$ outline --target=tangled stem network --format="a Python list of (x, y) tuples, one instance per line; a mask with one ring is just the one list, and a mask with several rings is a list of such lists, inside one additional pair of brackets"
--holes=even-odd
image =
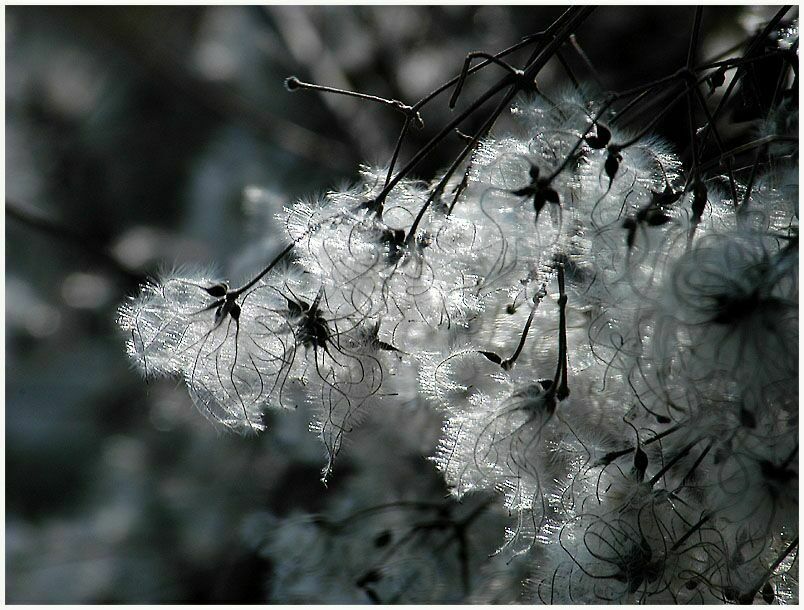
[[(441, 439), (432, 459), (456, 497), (481, 491), (499, 494), (513, 520), (503, 551), (535, 558), (525, 592), (533, 602), (691, 603), (797, 601), (798, 417), (798, 278), (797, 138), (775, 127), (797, 124), (797, 110), (777, 95), (757, 139), (727, 149), (722, 132), (721, 110), (736, 86), (748, 91), (757, 49), (780, 58), (780, 88), (798, 77), (788, 44), (775, 35), (789, 10), (783, 7), (742, 55), (694, 61), (703, 10), (695, 9), (688, 63), (681, 70), (625, 91), (604, 93), (577, 85), (545, 93), (536, 84), (540, 71), (591, 13), (590, 8), (570, 8), (549, 29), (497, 54), (472, 53), (458, 76), (413, 105), (289, 79), (288, 88), (350, 95), (391, 106), (405, 118), (390, 166), (362, 168), (358, 182), (346, 189), (289, 205), (281, 215), (289, 244), (279, 257), (237, 289), (205, 274), (175, 271), (147, 285), (119, 311), (131, 358), (145, 375), (182, 376), (197, 408), (212, 421), (239, 432), (262, 431), (264, 412), (306, 404), (327, 453), (322, 479), (328, 480), (347, 434), (379, 405), (400, 405), (412, 372), (418, 381), (418, 396), (444, 418)], [(449, 91), (456, 117), (400, 169), (401, 146), (411, 126), (426, 118), (425, 109)], [(479, 118), (451, 166), (429, 183), (411, 178), (418, 163), (471, 117)], [(689, 163), (652, 132), (670, 109), (685, 103), (690, 117)], [(465, 82), (490, 65), (504, 76), (474, 100), (461, 97)], [(506, 132), (495, 127), (496, 119), (509, 109), (514, 123)], [(509, 57), (529, 49), (530, 55), (518, 69)], [(716, 108), (705, 95), (720, 94)], [(647, 123), (632, 119), (649, 111)]]

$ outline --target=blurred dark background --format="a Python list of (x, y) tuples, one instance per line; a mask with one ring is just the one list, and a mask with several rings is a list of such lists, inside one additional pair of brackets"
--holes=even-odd
[[(270, 430), (256, 439), (220, 435), (195, 410), (179, 381), (144, 381), (130, 368), (115, 321), (116, 309), (146, 275), (180, 264), (210, 265), (236, 280), (270, 257), (282, 241), (273, 215), (285, 204), (355, 178), (360, 162), (388, 163), (402, 117), (388, 107), (310, 92), (289, 93), (282, 84), (286, 76), (413, 102), (458, 72), (467, 51), (496, 52), (545, 27), (564, 9), (553, 7), (456, 6), (184, 7), (7, 7), (6, 11), (6, 598), (8, 602), (283, 602), (274, 594), (271, 556), (251, 545), (243, 524), (256, 513), (274, 516), (322, 511), (362, 488), (354, 506), (411, 495), (440, 499), (446, 492), (425, 456), (439, 433), (437, 417), (421, 412), (395, 426), (412, 436), (384, 443), (382, 459), (368, 459), (370, 443), (381, 437), (383, 423), (370, 418), (353, 458), (347, 452), (328, 489), (318, 482), (324, 454), (300, 413), (274, 417)], [(685, 62), (694, 7), (627, 7), (600, 7), (576, 34), (606, 90), (625, 88), (672, 72)], [(710, 57), (744, 39), (773, 11), (771, 7), (706, 7), (699, 57)], [(444, 99), (424, 111), (425, 127), (410, 134), (402, 158), (435, 134), (450, 116)], [(683, 152), (687, 142), (684, 107), (657, 126)], [(416, 173), (425, 179), (450, 160), (460, 141), (455, 137), (423, 162)], [(568, 86), (558, 62), (550, 62), (539, 82), (545, 91)], [(467, 84), (466, 100), (501, 75), (492, 65)], [(595, 80), (580, 56), (567, 48), (566, 58), (580, 79)], [(370, 481), (386, 481), (393, 489), (380, 489)]]

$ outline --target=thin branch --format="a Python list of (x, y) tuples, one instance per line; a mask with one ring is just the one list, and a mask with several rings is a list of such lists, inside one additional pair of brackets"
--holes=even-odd
[(6, 199), (5, 206), (6, 217), (11, 219), (33, 230), (52, 236), (89, 254), (92, 260), (108, 268), (127, 281), (133, 283), (141, 283), (145, 278), (124, 265), (105, 248), (97, 244), (95, 240), (53, 220), (39, 214), (29, 212), (21, 205), (16, 202)]

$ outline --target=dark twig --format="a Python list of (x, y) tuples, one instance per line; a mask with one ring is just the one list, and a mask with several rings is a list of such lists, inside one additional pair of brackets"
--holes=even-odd
[(104, 247), (100, 245), (93, 239), (55, 221), (38, 214), (27, 211), (20, 204), (6, 199), (5, 208), (6, 217), (11, 219), (29, 228), (56, 238), (88, 253), (93, 261), (107, 267), (129, 283), (141, 283), (146, 277), (125, 266)]

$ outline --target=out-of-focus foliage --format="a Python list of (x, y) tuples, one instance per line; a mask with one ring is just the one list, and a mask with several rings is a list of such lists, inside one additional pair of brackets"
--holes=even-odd
[[(507, 514), (480, 494), (455, 503), (426, 455), (435, 453), (441, 419), (410, 399), (403, 411), (379, 408), (350, 439), (328, 489), (319, 484), (322, 449), (302, 417), (269, 417), (269, 431), (252, 439), (220, 434), (195, 414), (184, 389), (168, 379), (143, 384), (127, 362), (114, 322), (117, 304), (160, 265), (220, 266), (208, 275), (237, 276), (271, 258), (282, 245), (274, 214), (295, 198), (356, 178), (360, 162), (387, 163), (401, 121), (397, 112), (350, 99), (288, 93), (281, 84), (287, 75), (412, 102), (457, 72), (468, 50), (499, 50), (546, 26), (560, 13), (556, 7), (229, 7), (10, 8), (6, 12), (6, 461), (6, 599), (10, 602), (407, 602), (516, 602), (525, 566), (486, 557), (503, 543)], [(601, 8), (577, 36), (606, 86), (615, 90), (673, 70), (685, 61), (690, 15), (686, 8)], [(707, 10), (701, 50), (707, 57), (745, 38), (768, 13), (747, 8)], [(402, 149), (405, 159), (438, 131), (451, 115), (442, 103)], [(680, 109), (660, 125), (663, 135), (684, 149), (686, 116)], [(416, 170), (426, 179), (452, 157), (440, 149)], [(465, 97), (480, 93), (493, 77), (487, 72), (466, 84)], [(547, 88), (565, 77), (552, 63), (539, 80)]]

